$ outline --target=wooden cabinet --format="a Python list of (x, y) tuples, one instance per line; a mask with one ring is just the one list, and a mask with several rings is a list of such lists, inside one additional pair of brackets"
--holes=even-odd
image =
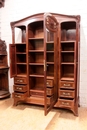
[(14, 101), (14, 105), (17, 105), (20, 101), (21, 103), (23, 102), (33, 104), (44, 105), (45, 116), (53, 107), (69, 109), (76, 115), (78, 115), (78, 111), (79, 91), (79, 43), (80, 37), (79, 39), (80, 29), (80, 16), (71, 16), (52, 13), (51, 14), (47, 13), (39, 13), (41, 14), (36, 14), (20, 20), (19, 21), (11, 22), (12, 34), (12, 44), (9, 45), (10, 49), (10, 76), (15, 78), (14, 79), (14, 84), (13, 86), (14, 90), (13, 95)]
[(7, 57), (6, 44), (4, 40), (3, 42), (0, 38), (0, 99), (2, 99), (10, 96), (9, 90), (8, 79), (8, 70), (9, 68), (7, 62)]

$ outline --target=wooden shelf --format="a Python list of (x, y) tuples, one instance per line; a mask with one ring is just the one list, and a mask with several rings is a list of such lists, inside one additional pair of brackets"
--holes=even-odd
[(44, 77), (44, 74), (31, 74), (28, 76), (33, 77)]
[(29, 50), (29, 52), (44, 52), (44, 50)]
[(42, 37), (39, 37), (35, 38), (29, 38), (29, 40), (44, 40), (44, 38)]
[(61, 51), (61, 53), (74, 53), (74, 51)]
[(29, 63), (29, 65), (44, 65), (44, 63)]
[(72, 62), (62, 62), (61, 65), (74, 65), (76, 63)]
[(68, 40), (64, 41), (61, 41), (61, 43), (75, 43), (77, 41), (73, 40), (66, 41)]
[(63, 77), (59, 80), (64, 81), (74, 81), (74, 77)]

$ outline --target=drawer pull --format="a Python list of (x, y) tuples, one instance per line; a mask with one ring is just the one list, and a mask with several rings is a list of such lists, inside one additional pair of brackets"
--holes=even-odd
[(66, 95), (70, 96), (70, 93), (67, 93), (63, 92), (63, 95)]
[(15, 88), (18, 90), (22, 90), (23, 89), (19, 87)]
[(22, 80), (17, 80), (17, 82), (21, 82), (20, 83), (24, 81)]
[(69, 103), (67, 102), (62, 102), (62, 105), (66, 105), (69, 106)]
[(21, 98), (21, 96), (19, 95), (15, 95), (16, 98)]
[(16, 81), (19, 82), (19, 80)]
[(45, 83), (48, 85), (49, 85), (49, 82)]
[(20, 82), (23, 82), (23, 80), (20, 80)]
[(70, 84), (64, 84), (64, 87), (68, 87), (66, 86), (70, 87)]

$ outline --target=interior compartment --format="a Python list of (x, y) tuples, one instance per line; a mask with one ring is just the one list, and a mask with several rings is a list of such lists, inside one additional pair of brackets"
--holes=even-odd
[(21, 65), (17, 64), (17, 75), (22, 74), (22, 75), (25, 74), (23, 75), (27, 74), (27, 66), (23, 64), (19, 64)]
[(32, 39), (30, 40), (29, 41), (29, 50), (43, 50), (44, 52), (44, 43), (43, 39), (33, 39), (35, 40)]
[(29, 71), (30, 75), (34, 75), (32, 74), (36, 75), (34, 74), (39, 75), (44, 75), (44, 66), (42, 65), (29, 65)]
[(68, 21), (70, 22), (62, 22), (61, 25), (61, 41), (65, 41), (76, 40), (76, 22), (72, 21)]
[(43, 21), (38, 21), (36, 22), (31, 22), (33, 23), (29, 24), (28, 29), (28, 36), (29, 38), (33, 38), (44, 37), (43, 25)]
[(31, 53), (33, 52), (29, 53), (29, 63), (44, 63), (44, 53), (42, 52)]

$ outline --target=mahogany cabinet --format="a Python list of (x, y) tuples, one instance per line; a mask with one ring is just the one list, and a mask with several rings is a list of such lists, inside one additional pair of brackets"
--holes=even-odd
[(6, 49), (7, 49), (5, 41), (2, 41), (0, 38), (0, 99), (2, 99), (10, 96), (9, 90), (9, 86), (8, 75), (8, 71), (9, 69), (7, 61), (7, 53)]
[[(79, 44), (80, 40), (79, 36), (80, 32), (80, 16), (71, 16), (53, 13), (39, 13), (41, 14), (36, 14), (17, 21), (12, 22), (10, 23), (12, 31), (12, 44), (9, 45), (10, 49), (10, 76), (14, 78), (14, 83), (13, 87), (14, 91), (12, 95), (14, 100), (14, 105), (17, 105), (19, 103), (25, 103), (43, 105), (44, 109), (45, 115), (54, 107), (67, 109), (71, 110), (74, 114), (74, 115), (78, 115), (79, 92), (79, 58)], [(19, 41), (17, 41), (18, 39), (19, 37)]]

